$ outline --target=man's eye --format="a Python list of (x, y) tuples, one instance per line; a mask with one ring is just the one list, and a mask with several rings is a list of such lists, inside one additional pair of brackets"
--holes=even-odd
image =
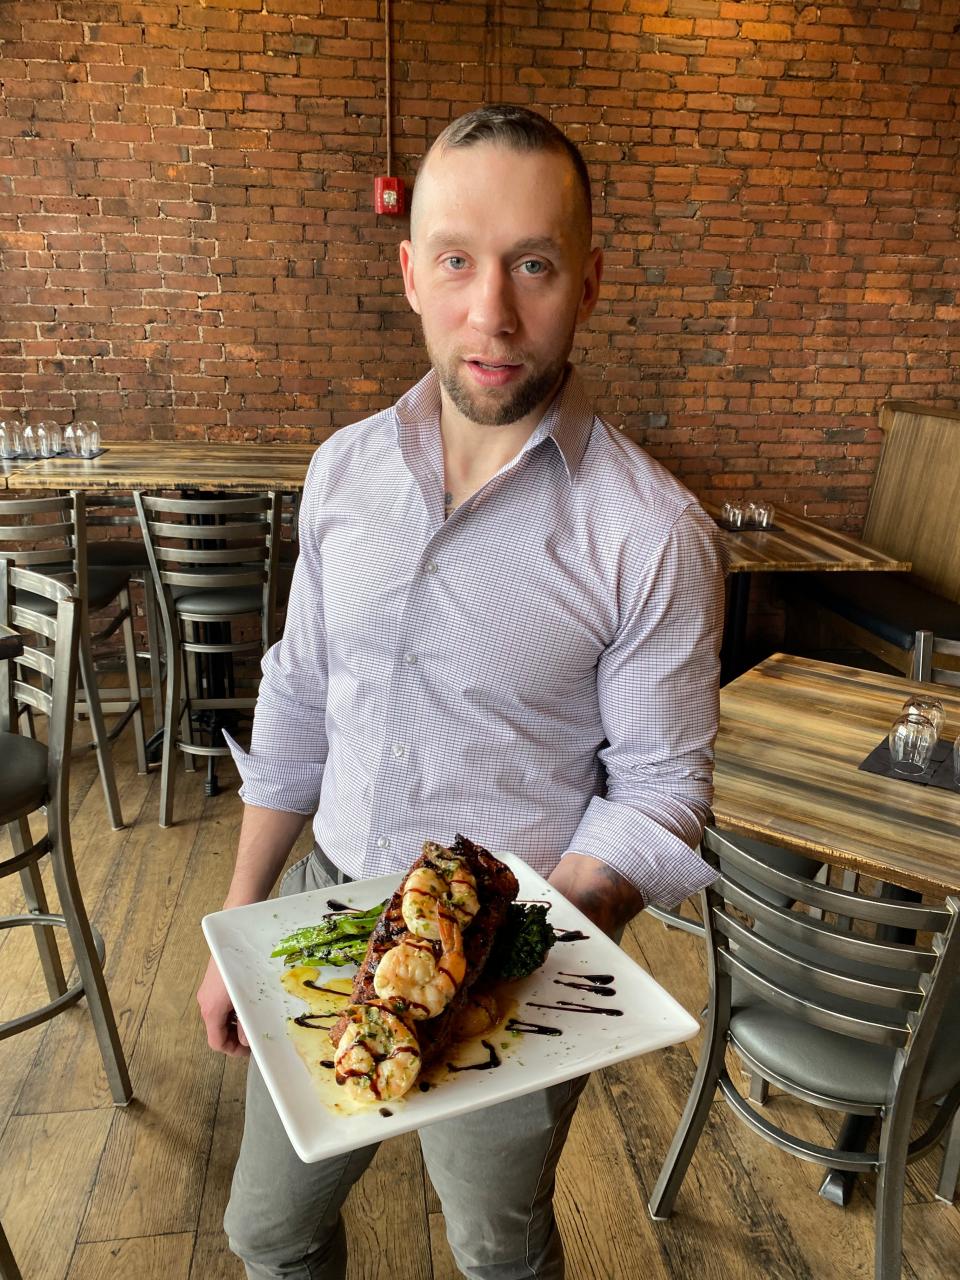
[(523, 261), (520, 265), (522, 272), (529, 276), (535, 276), (544, 274), (546, 270), (546, 264), (539, 260), (532, 259)]
[(455, 271), (462, 270), (466, 265), (466, 259), (458, 255), (450, 255), (444, 260), (446, 266)]

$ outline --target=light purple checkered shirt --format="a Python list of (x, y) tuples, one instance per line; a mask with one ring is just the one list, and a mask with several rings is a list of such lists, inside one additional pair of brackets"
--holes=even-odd
[(593, 416), (580, 379), (572, 373), (521, 453), (445, 520), (438, 379), (431, 372), (393, 407), (331, 436), (312, 459), (301, 506), (300, 547), (282, 640), (266, 654), (249, 755), (234, 747), (246, 803), (313, 815), (316, 841), (333, 863), (354, 879), (402, 870), (418, 855), (425, 837), (448, 843), (458, 831), (493, 850), (514, 851), (546, 877), (567, 850), (590, 855), (615, 867), (651, 902), (668, 907), (704, 885), (714, 874), (695, 851), (712, 798), (712, 751), (718, 712), (718, 651), (722, 622), (722, 579), (715, 526), (684, 487), (637, 446)]

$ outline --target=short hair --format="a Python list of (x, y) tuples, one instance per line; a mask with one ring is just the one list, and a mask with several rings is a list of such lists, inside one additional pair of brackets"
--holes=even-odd
[(441, 150), (451, 147), (467, 147), (487, 142), (526, 152), (551, 151), (566, 155), (571, 162), (584, 203), (588, 232), (592, 225), (592, 200), (589, 174), (582, 152), (557, 126), (540, 114), (522, 106), (499, 103), (479, 107), (457, 118), (439, 134), (430, 150)]

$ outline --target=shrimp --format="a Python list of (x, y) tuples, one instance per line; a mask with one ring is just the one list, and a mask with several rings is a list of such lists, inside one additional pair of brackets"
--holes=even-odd
[(423, 848), (429, 861), (411, 872), (405, 883), (401, 903), (403, 919), (411, 933), (434, 941), (440, 938), (438, 915), (441, 905), (449, 907), (462, 930), (469, 925), (479, 908), (475, 878), (462, 860), (453, 856), (444, 847), (428, 841)]
[(423, 865), (414, 869), (408, 876), (404, 885), (401, 901), (401, 913), (408, 930), (418, 937), (436, 941), (440, 938), (439, 919), (440, 904), (446, 899), (449, 891), (448, 883), (438, 872), (427, 866)]
[(404, 934), (399, 942), (382, 956), (373, 975), (375, 992), (389, 1009), (415, 1020), (436, 1017), (442, 1012), (462, 983), (467, 969), (461, 931), (455, 920), (445, 910), (438, 913), (441, 953), (437, 958), (433, 943), (412, 933)]
[(411, 1028), (387, 1008), (371, 1002), (350, 1005), (343, 1011), (349, 1022), (336, 1048), (334, 1061), (337, 1084), (344, 1086), (353, 1100), (360, 1103), (381, 1102), (400, 1098), (411, 1088), (421, 1068), (420, 1044)]

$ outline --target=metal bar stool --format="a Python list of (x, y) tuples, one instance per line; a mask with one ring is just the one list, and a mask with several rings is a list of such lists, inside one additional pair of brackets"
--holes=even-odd
[[(86, 996), (114, 1103), (124, 1105), (133, 1097), (130, 1081), (103, 973), (104, 942), (90, 923), (83, 904), (73, 859), (69, 822), (69, 768), (82, 607), (67, 585), (53, 579), (0, 561), (0, 624), (46, 641), (42, 648), (32, 639), (26, 641), (21, 655), (6, 663), (6, 677), (0, 681), (0, 755), (5, 763), (0, 779), (0, 826), (8, 827), (13, 853), (0, 862), (0, 877), (19, 874), (28, 909), (26, 913), (0, 918), (0, 928), (29, 927), (33, 929), (49, 995), (47, 1003), (0, 1024), (0, 1041), (51, 1019)], [(58, 926), (67, 929), (76, 962), (78, 980), (67, 988), (53, 932)], [(22, 706), (48, 716), (48, 743), (16, 733)], [(49, 854), (62, 914), (49, 912), (38, 863)], [(45, 810), (46, 834), (33, 842), (28, 817)], [(28, 604), (38, 598), (53, 608), (37, 610)]]
[[(133, 720), (138, 771), (144, 773), (147, 769), (141, 704), (129, 594), (129, 572), (123, 567), (87, 566), (84, 494), (73, 494), (0, 501), (0, 557), (21, 567), (34, 569), (69, 583), (78, 596), (81, 611), (79, 661), (80, 680), (75, 708), (90, 717), (92, 744), (79, 746), (77, 752), (94, 748), (111, 824), (115, 830), (124, 827), (109, 744)], [(104, 722), (102, 701), (93, 658), (93, 646), (110, 638), (119, 629), (122, 635), (126, 688), (109, 691), (111, 710), (119, 713), (108, 731)], [(116, 609), (105, 627), (96, 635), (91, 633), (90, 614), (115, 605)], [(52, 610), (49, 601), (39, 598), (28, 602), (35, 611)]]
[[(279, 497), (273, 492), (232, 498), (194, 498), (134, 494), (160, 607), (167, 661), (161, 782), (160, 826), (172, 825), (174, 786), (173, 755), (179, 749), (189, 768), (195, 756), (213, 760), (230, 754), (226, 745), (219, 742), (222, 714), (254, 708), (256, 694), (235, 691), (231, 659), (238, 654), (262, 654), (274, 642)], [(191, 719), (197, 713), (213, 713), (210, 746), (195, 741)], [(201, 675), (192, 680), (185, 660), (196, 657), (202, 661)]]

